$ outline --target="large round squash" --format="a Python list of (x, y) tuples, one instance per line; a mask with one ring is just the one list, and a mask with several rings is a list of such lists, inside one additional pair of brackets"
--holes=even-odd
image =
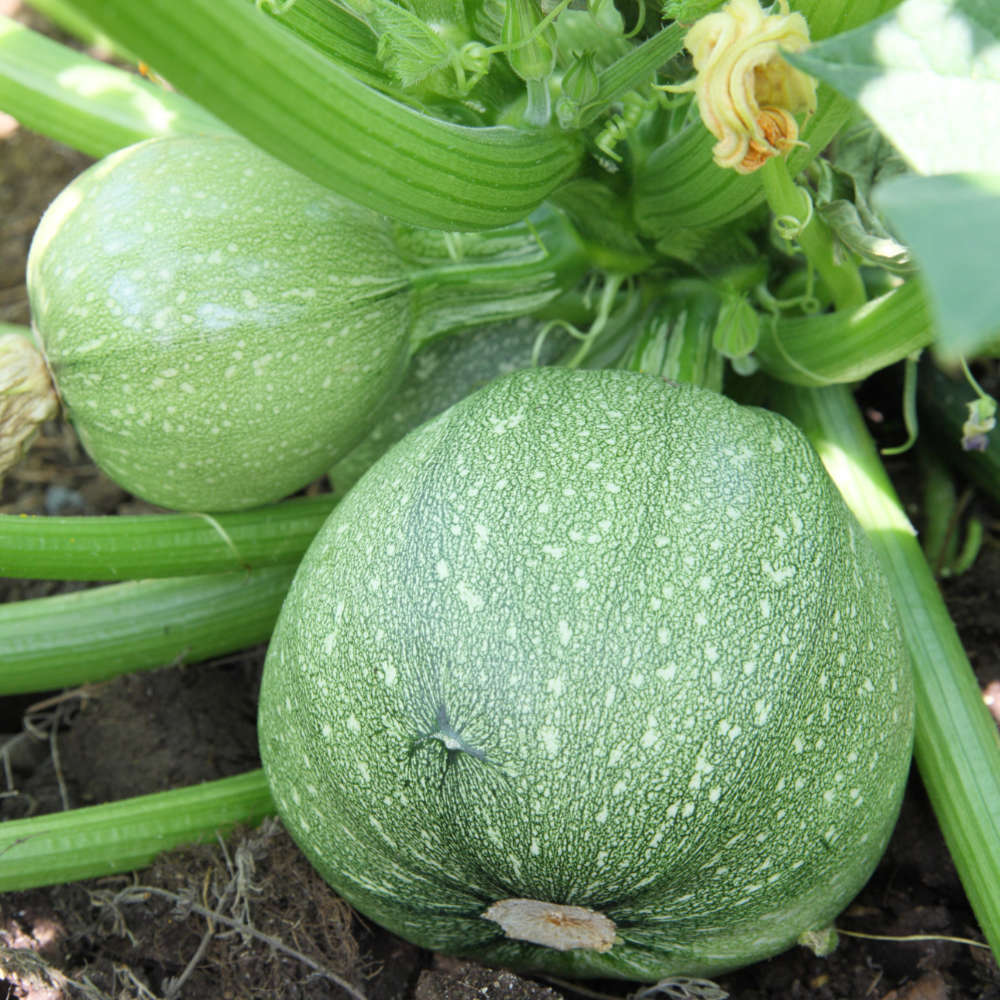
[(276, 803), (289, 830), (330, 885), (370, 918), (425, 947), (552, 973), (656, 979), (673, 974), (713, 974), (774, 954), (832, 919), (870, 876), (893, 828), (909, 765), (913, 717), (911, 682), (895, 613), (877, 558), (802, 434), (783, 418), (701, 389), (622, 372), (534, 369), (497, 380), (404, 438), (360, 480), (318, 535), (299, 570), (268, 653), (260, 705), (261, 751)]

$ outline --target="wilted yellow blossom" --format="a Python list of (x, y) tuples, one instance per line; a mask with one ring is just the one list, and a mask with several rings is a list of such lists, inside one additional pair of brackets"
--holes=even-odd
[(41, 423), (55, 416), (58, 410), (58, 397), (50, 379), (44, 358), (28, 338), (16, 333), (0, 334), (0, 475), (18, 461)]
[(810, 46), (808, 26), (802, 14), (789, 12), (787, 0), (778, 0), (778, 13), (766, 14), (756, 0), (732, 0), (721, 10), (698, 20), (688, 32), (684, 43), (690, 53), (698, 76), (682, 86), (665, 88), (676, 91), (694, 91), (703, 123), (719, 140), (712, 153), (717, 164), (746, 174), (759, 168), (768, 158), (785, 152), (798, 143), (798, 125), (794, 115), (799, 112), (813, 113), (816, 105), (815, 80), (785, 62), (779, 50), (799, 52)]

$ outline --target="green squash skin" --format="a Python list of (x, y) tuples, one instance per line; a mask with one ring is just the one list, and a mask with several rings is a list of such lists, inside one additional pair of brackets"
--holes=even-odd
[[(913, 689), (894, 607), (876, 556), (803, 435), (785, 419), (704, 390), (627, 372), (533, 369), (497, 380), (407, 436), (368, 472), (331, 515), (302, 562), (271, 641), (261, 691), (259, 730), (263, 763), (283, 822), (323, 877), (363, 914), (419, 945), (503, 965), (566, 975), (656, 980), (669, 975), (713, 975), (776, 954), (838, 914), (869, 877), (890, 838), (908, 773), (913, 729)], [(504, 897), (586, 906), (615, 920), (619, 941), (607, 952), (554, 949), (508, 939), (482, 911)]]
[(320, 476), (370, 429), (378, 406), (403, 376), (411, 311), (406, 278), (386, 219), (347, 202), (236, 137), (190, 136), (145, 141), (100, 161), (78, 178), (50, 206), (35, 235), (29, 259), (28, 278), (34, 325), (66, 408), (91, 456), (118, 484), (154, 503), (177, 510), (231, 511), (278, 500)]
[(548, 364), (569, 349), (573, 339), (561, 330), (549, 331), (539, 346), (540, 322), (529, 317), (509, 322), (492, 324), (431, 340), (414, 354), (402, 383), (393, 394), (380, 419), (371, 432), (328, 473), (335, 492), (342, 495), (393, 445), (409, 432), (492, 380), (513, 371), (530, 367), (535, 363)]

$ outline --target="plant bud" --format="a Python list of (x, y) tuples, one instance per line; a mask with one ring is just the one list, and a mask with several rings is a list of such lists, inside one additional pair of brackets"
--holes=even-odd
[(523, 80), (546, 80), (551, 74), (555, 65), (556, 54), (552, 39), (551, 26), (529, 42), (523, 42), (535, 30), (542, 19), (540, 10), (535, 0), (508, 0), (502, 33), (502, 41), (507, 50), (507, 57), (512, 70)]

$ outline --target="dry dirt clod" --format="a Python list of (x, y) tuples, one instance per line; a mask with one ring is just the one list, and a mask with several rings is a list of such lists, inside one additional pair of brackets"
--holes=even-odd
[(435, 968), (424, 970), (418, 979), (413, 1000), (562, 1000), (561, 995), (550, 988), (517, 976), (509, 972), (485, 968), (474, 964), (439, 961)]

